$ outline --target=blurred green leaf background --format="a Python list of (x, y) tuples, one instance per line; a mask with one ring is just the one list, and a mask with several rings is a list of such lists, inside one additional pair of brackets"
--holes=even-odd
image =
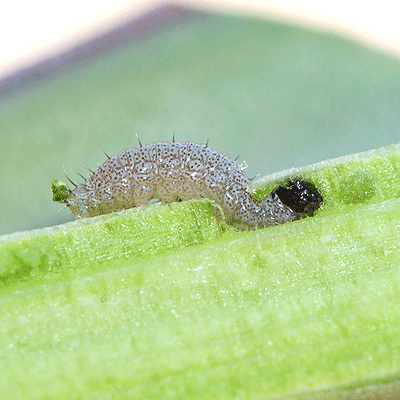
[[(143, 143), (172, 139), (173, 133), (178, 141), (208, 142), (211, 147), (249, 163), (249, 176), (268, 174), (278, 170), (400, 142), (400, 63), (397, 59), (349, 40), (329, 34), (260, 19), (212, 14), (175, 8), (173, 13), (159, 10), (148, 17), (142, 29), (135, 29), (135, 20), (125, 29), (131, 35), (109, 36), (86, 44), (79, 51), (64, 55), (63, 62), (53, 59), (33, 68), (22, 84), (17, 75), (0, 84), (0, 181), (0, 234), (52, 225), (73, 219), (67, 209), (60, 213), (60, 205), (51, 202), (50, 180), (64, 177), (63, 166), (72, 180), (79, 180), (77, 173), (87, 174), (85, 167), (94, 169), (105, 160), (104, 151), (111, 155), (137, 144), (136, 133)], [(151, 24), (151, 18), (164, 21)]]

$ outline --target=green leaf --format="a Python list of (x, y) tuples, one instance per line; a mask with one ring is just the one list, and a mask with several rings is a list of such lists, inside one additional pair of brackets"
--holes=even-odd
[[(2, 286), (0, 290), (0, 339), (2, 374), (0, 387), (3, 398), (116, 399), (136, 398), (191, 399), (287, 399), (311, 396), (322, 398), (396, 397), (400, 370), (400, 262), (400, 181), (398, 177), (400, 146), (396, 145), (279, 174), (278, 181), (301, 175), (320, 184), (325, 198), (324, 207), (311, 218), (251, 232), (237, 232), (215, 219), (211, 201), (194, 201), (166, 205), (156, 204), (36, 231), (1, 237), (0, 258)], [(276, 179), (275, 175), (260, 180), (254, 187), (261, 194)]]
[(1, 86), (0, 129), (0, 145), (2, 152), (0, 159), (0, 234), (48, 226), (71, 220), (71, 216), (52, 201), (47, 182), (63, 177), (63, 166), (72, 180), (80, 179), (77, 173), (87, 175), (86, 167), (94, 169), (105, 160), (103, 150), (111, 155), (137, 144), (136, 132), (143, 143), (171, 140), (173, 133), (178, 141), (208, 142), (211, 148), (249, 162), (248, 176), (263, 176), (276, 171), (400, 142), (400, 66), (398, 60), (346, 39), (315, 31), (259, 19), (164, 9), (152, 15), (158, 21), (165, 16), (162, 24), (154, 27), (152, 18), (133, 22), (118, 33), (123, 36), (122, 40), (107, 36), (99, 41), (54, 58), (32, 70), (30, 75), (10, 77), (12, 91), (6, 94)]

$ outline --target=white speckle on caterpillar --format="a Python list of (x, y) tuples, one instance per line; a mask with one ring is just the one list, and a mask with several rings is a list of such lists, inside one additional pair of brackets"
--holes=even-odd
[(248, 192), (249, 179), (244, 171), (246, 164), (238, 165), (236, 161), (219, 152), (212, 150), (208, 146), (192, 142), (180, 142), (171, 141), (138, 146), (123, 151), (107, 159), (89, 179), (71, 190), (61, 181), (52, 181), (53, 200), (64, 203), (68, 206), (76, 218), (97, 216), (146, 204), (153, 198), (167, 203), (198, 198), (207, 198), (216, 202), (223, 210), (227, 222), (240, 229), (252, 229), (270, 226), (296, 220), (312, 214), (320, 205), (323, 199), (321, 195), (312, 183), (299, 180), (289, 181), (287, 187), (278, 187), (261, 201), (254, 200)]

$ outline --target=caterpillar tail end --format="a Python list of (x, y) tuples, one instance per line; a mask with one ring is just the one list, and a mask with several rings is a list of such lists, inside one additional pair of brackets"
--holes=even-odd
[(58, 180), (55, 180), (51, 182), (51, 187), (53, 195), (53, 201), (56, 202), (62, 203), (66, 203), (71, 194), (71, 192), (66, 183), (62, 181)]

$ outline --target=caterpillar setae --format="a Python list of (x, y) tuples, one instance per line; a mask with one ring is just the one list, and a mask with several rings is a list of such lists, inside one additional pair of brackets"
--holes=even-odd
[(323, 197), (312, 183), (297, 179), (288, 181), (286, 187), (280, 186), (275, 189), (266, 197), (258, 202), (248, 193), (248, 184), (250, 180), (245, 173), (242, 166), (222, 153), (212, 150), (208, 146), (192, 142), (181, 142), (170, 141), (137, 146), (123, 151), (107, 159), (83, 184), (79, 184), (72, 190), (62, 181), (52, 181), (53, 201), (65, 203), (77, 218), (101, 215), (146, 204), (153, 198), (167, 203), (198, 198), (207, 198), (213, 200), (222, 208), (226, 222), (240, 229), (254, 229), (270, 226), (300, 219), (306, 216), (312, 216), (323, 201)]

